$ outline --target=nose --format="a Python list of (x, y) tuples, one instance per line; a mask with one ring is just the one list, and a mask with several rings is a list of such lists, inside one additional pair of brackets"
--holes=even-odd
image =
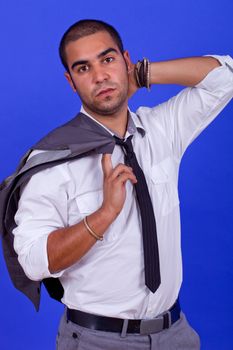
[(96, 65), (98, 66), (93, 66), (92, 72), (93, 76), (93, 79), (94, 83), (98, 84), (103, 82), (109, 79), (109, 75), (107, 71), (106, 67), (105, 67), (101, 65)]

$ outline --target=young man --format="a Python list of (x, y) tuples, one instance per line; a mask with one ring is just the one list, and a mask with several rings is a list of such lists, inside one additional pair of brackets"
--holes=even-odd
[[(132, 63), (128, 52), (124, 50), (120, 37), (114, 28), (101, 21), (85, 20), (76, 23), (64, 34), (60, 46), (60, 56), (66, 69), (65, 76), (72, 88), (80, 97), (82, 102), (81, 115), (75, 119), (76, 127), (85, 121), (93, 128), (93, 141), (98, 141), (100, 129), (114, 139), (114, 148), (107, 152), (107, 147), (98, 153), (93, 153), (81, 158), (64, 162), (34, 174), (23, 189), (15, 219), (17, 226), (14, 230), (14, 247), (25, 273), (30, 279), (38, 281), (50, 277), (59, 277), (64, 289), (62, 301), (66, 307), (59, 329), (57, 340), (57, 349), (158, 349), (200, 349), (199, 337), (189, 325), (179, 307), (178, 297), (182, 279), (182, 267), (180, 245), (179, 203), (177, 190), (178, 170), (183, 153), (196, 136), (208, 125), (233, 97), (233, 60), (228, 56), (198, 57), (151, 63), (145, 59), (136, 65)], [(165, 83), (190, 86), (166, 102), (153, 108), (141, 107), (134, 113), (128, 109), (128, 99), (139, 87)], [(30, 157), (42, 152), (35, 150)], [(87, 142), (83, 133), (83, 145)]]

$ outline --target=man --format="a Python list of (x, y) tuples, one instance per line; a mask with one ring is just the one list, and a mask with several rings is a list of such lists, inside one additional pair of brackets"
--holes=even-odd
[[(131, 62), (129, 54), (124, 48), (116, 30), (102, 21), (84, 20), (76, 23), (68, 29), (61, 40), (60, 55), (66, 70), (65, 76), (74, 91), (80, 96), (82, 103), (81, 111), (85, 119), (104, 130), (117, 141), (112, 153), (92, 154), (82, 158), (67, 161), (34, 174), (23, 189), (15, 218), (17, 226), (14, 230), (14, 247), (26, 275), (33, 280), (42, 280), (49, 277), (58, 277), (64, 289), (62, 301), (66, 307), (59, 329), (57, 340), (57, 349), (181, 349), (200, 349), (199, 337), (189, 325), (179, 307), (178, 298), (182, 277), (180, 242), (179, 204), (177, 186), (179, 165), (184, 151), (194, 139), (215, 117), (233, 97), (233, 61), (229, 56), (199, 57), (151, 63), (146, 59), (135, 65)], [(140, 107), (135, 114), (128, 109), (128, 99), (139, 87), (165, 83), (190, 86), (166, 102), (153, 108)], [(153, 235), (144, 236), (150, 229), (153, 225)], [(32, 152), (30, 160), (42, 150)], [(138, 169), (138, 162), (144, 174)], [(147, 184), (143, 183), (143, 175)]]

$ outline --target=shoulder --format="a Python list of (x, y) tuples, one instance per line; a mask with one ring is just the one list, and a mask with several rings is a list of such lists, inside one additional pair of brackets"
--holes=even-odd
[(157, 105), (153, 107), (141, 106), (136, 110), (136, 113), (133, 113), (132, 117), (136, 125), (136, 126), (140, 124), (146, 131), (150, 131), (151, 127), (160, 128), (164, 118), (167, 114), (168, 105), (168, 101), (165, 102)]

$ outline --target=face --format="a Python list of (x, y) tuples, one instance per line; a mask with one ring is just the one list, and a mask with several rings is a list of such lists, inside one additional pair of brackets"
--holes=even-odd
[(128, 97), (127, 99), (128, 89), (128, 74), (127, 67), (130, 63), (128, 52), (121, 53), (119, 49), (109, 33), (102, 31), (82, 38), (68, 44), (66, 50), (67, 63), (69, 68), (69, 73), (66, 72), (65, 75), (73, 90), (77, 92), (81, 100), (86, 111), (94, 115), (98, 115), (103, 116), (108, 115), (112, 115), (127, 107)]

